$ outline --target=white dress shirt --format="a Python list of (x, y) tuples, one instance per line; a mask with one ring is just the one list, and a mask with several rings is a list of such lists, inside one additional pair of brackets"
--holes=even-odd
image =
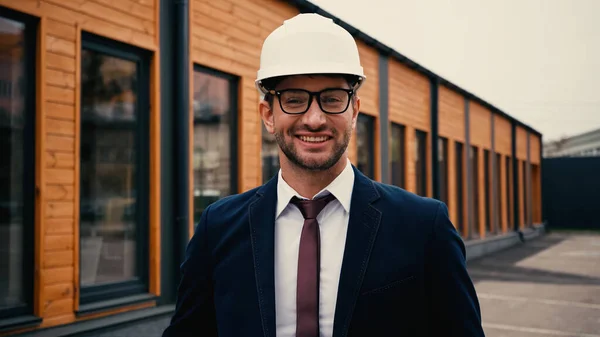
[[(354, 173), (349, 159), (346, 168), (330, 184), (314, 196), (313, 199), (331, 193), (337, 198), (329, 203), (317, 217), (320, 229), (321, 251), (320, 285), (319, 322), (321, 337), (332, 337), (338, 286), (346, 239), (351, 199), (354, 182)], [(296, 306), (297, 272), (299, 245), (304, 219), (299, 209), (294, 205), (289, 203), (290, 199), (294, 196), (304, 199), (284, 181), (280, 170), (278, 174), (277, 196), (278, 196), (275, 220), (275, 281), (276, 323), (277, 337), (294, 337), (296, 330)]]

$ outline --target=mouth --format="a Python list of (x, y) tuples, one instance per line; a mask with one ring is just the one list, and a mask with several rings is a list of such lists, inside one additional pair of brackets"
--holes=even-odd
[(318, 144), (323, 143), (330, 139), (330, 137), (328, 136), (295, 136), (303, 142), (308, 143), (314, 144)]

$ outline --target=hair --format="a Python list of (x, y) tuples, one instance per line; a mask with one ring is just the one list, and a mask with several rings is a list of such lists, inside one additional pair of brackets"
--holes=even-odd
[[(312, 74), (308, 76), (312, 76), (338, 77), (340, 76), (344, 77), (351, 89), (358, 81), (358, 77), (354, 75), (338, 74)], [(284, 80), (288, 76), (278, 76), (280, 77), (275, 77), (264, 80), (262, 84), (267, 90), (271, 90), (275, 88), (278, 84)], [(270, 93), (265, 93), (263, 100), (267, 102), (271, 108), (273, 105), (274, 100), (274, 96)], [(355, 100), (357, 96), (354, 94), (351, 100)]]

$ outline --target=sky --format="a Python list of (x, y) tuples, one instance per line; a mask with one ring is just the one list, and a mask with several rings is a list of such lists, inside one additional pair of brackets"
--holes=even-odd
[(446, 79), (481, 98), (542, 133), (545, 141), (551, 141), (600, 128), (600, 18), (600, 0), (343, 0), (309, 0), (315, 4)]

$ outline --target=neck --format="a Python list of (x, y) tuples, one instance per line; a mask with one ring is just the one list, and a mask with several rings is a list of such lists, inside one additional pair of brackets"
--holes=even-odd
[(327, 186), (343, 171), (347, 164), (347, 156), (343, 155), (337, 163), (327, 170), (319, 171), (312, 171), (299, 167), (283, 158), (280, 163), (282, 176), (286, 183), (302, 196), (310, 199), (320, 191)]

